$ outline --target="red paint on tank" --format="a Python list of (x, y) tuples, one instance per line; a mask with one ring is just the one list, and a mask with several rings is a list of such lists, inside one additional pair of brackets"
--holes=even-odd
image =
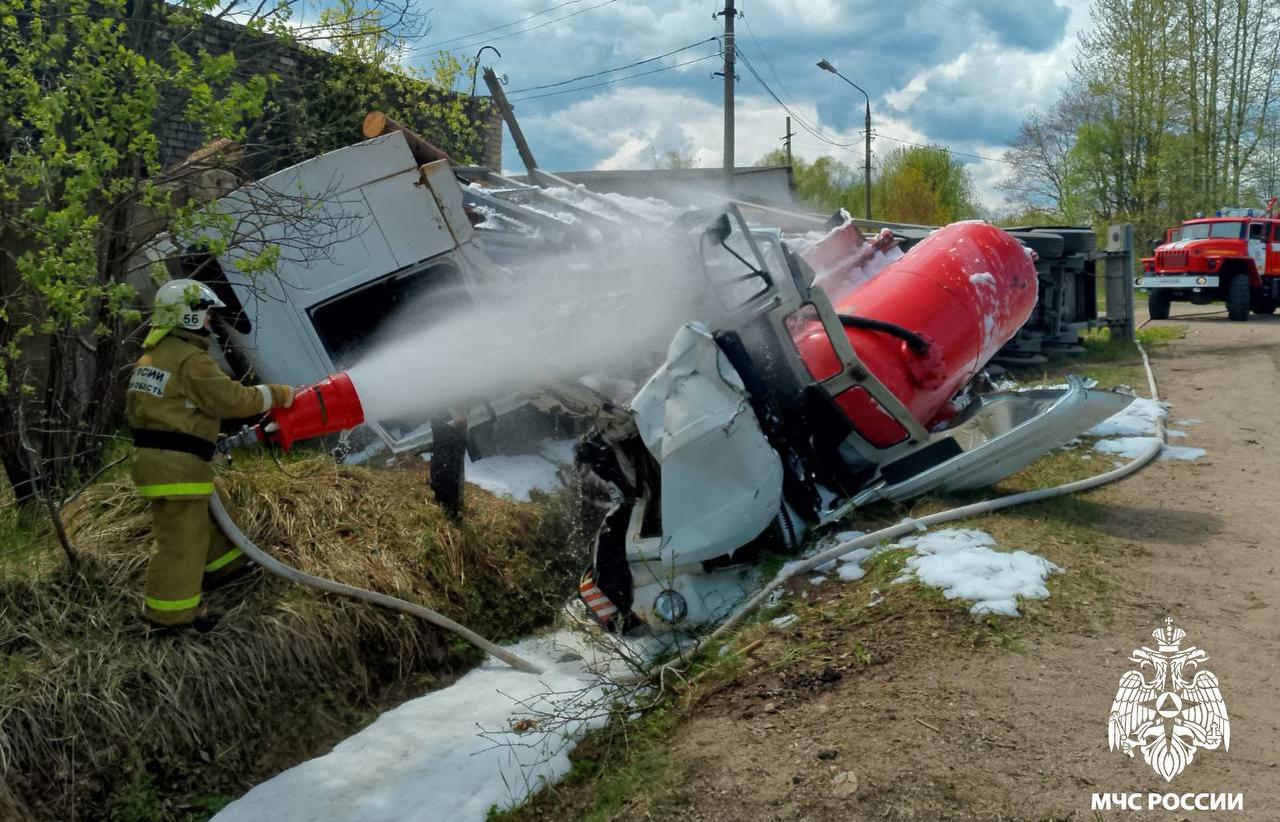
[[(927, 352), (913, 352), (904, 340), (881, 331), (849, 327), (843, 328), (860, 360), (910, 411), (926, 428), (953, 416), (949, 401), (1026, 322), (1037, 300), (1037, 276), (1029, 253), (1014, 237), (996, 227), (980, 222), (961, 222), (940, 229), (866, 283), (834, 304), (836, 312), (893, 323), (917, 334), (930, 344)], [(819, 323), (792, 323), (794, 341), (811, 375), (829, 375), (840, 369), (835, 354)], [(804, 253), (805, 258), (824, 259), (831, 254), (821, 241)], [(840, 403), (858, 427), (856, 403)]]

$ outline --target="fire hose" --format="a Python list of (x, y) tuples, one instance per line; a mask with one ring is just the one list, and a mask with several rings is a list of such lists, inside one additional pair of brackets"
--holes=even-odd
[(216, 523), (241, 551), (269, 572), (294, 582), (328, 592), (347, 596), (399, 611), (422, 619), (459, 636), (486, 652), (519, 670), (535, 674), (543, 673), (541, 668), (487, 640), (459, 623), (431, 609), (399, 598), (315, 576), (283, 563), (262, 550), (250, 540), (230, 517), (216, 491), (210, 498), (210, 511)]
[[(259, 443), (277, 446), (287, 452), (294, 442), (350, 429), (363, 422), (364, 412), (349, 376), (342, 372), (298, 391), (289, 409), (273, 409), (262, 422), (222, 441), (218, 447), (224, 451)], [(518, 670), (541, 675), (541, 668), (486, 639), (457, 622), (431, 609), (399, 598), (312, 575), (279, 561), (265, 552), (250, 540), (231, 518), (216, 491), (210, 498), (210, 511), (216, 523), (239, 549), (269, 572), (299, 584), (365, 601), (417, 617), (456, 635)]]
[[(1156, 415), (1156, 435), (1147, 449), (1128, 463), (1096, 476), (1048, 488), (1019, 493), (955, 508), (917, 518), (907, 518), (895, 524), (842, 543), (808, 558), (780, 574), (735, 611), (708, 636), (706, 642), (720, 639), (745, 618), (768, 601), (771, 595), (794, 577), (838, 559), (857, 549), (872, 546), (941, 524), (968, 517), (990, 513), (1007, 508), (1097, 488), (1133, 474), (1155, 459), (1164, 446), (1166, 438), (1164, 417)], [(1144, 364), (1151, 398), (1159, 403), (1159, 393), (1148, 355), (1140, 342), (1136, 342)], [(677, 658), (660, 667), (655, 673), (659, 675), (683, 660)]]

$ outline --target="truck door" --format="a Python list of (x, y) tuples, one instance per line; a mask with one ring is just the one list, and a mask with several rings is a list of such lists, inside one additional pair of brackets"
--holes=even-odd
[(1272, 222), (1272, 234), (1268, 257), (1269, 262), (1267, 268), (1267, 272), (1274, 275), (1280, 275), (1280, 221)]
[(1248, 237), (1248, 251), (1255, 264), (1257, 272), (1261, 276), (1267, 269), (1266, 263), (1267, 255), (1267, 223), (1254, 222), (1249, 224)]

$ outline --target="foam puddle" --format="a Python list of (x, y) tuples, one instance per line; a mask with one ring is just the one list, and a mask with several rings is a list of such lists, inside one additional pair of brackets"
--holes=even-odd
[(874, 554), (893, 548), (906, 548), (915, 552), (907, 559), (904, 571), (895, 581), (900, 583), (915, 579), (925, 585), (940, 589), (947, 599), (972, 600), (970, 612), (976, 615), (997, 614), (1014, 617), (1019, 616), (1017, 599), (1048, 599), (1047, 577), (1064, 569), (1041, 557), (1021, 550), (1006, 552), (992, 550), (997, 543), (987, 532), (973, 529), (942, 529), (903, 539), (887, 548), (855, 550), (841, 559), (837, 572), (841, 579), (856, 580), (865, 575), (861, 564)]
[(215, 815), (216, 822), (315, 822), (322, 820), (353, 822), (484, 820), (492, 807), (507, 808), (523, 802), (532, 792), (559, 781), (570, 769), (569, 753), (582, 735), (608, 722), (610, 701), (621, 693), (618, 684), (632, 678), (636, 662), (651, 660), (665, 645), (649, 636), (607, 646), (589, 641), (582, 632), (563, 630), (506, 646), (510, 651), (543, 667), (542, 676), (519, 672), (491, 658), (450, 686), (409, 701), (380, 715), (369, 727), (337, 744), (330, 753), (311, 759), (262, 783)]
[[(1127, 408), (1100, 423), (1088, 431), (1089, 436), (1106, 437), (1095, 442), (1092, 448), (1099, 453), (1130, 459), (1136, 458), (1146, 452), (1157, 431), (1159, 422), (1168, 418), (1169, 404), (1137, 397)], [(1190, 461), (1196, 460), (1208, 454), (1205, 449), (1187, 446), (1171, 446), (1166, 443), (1161, 448), (1160, 459)], [(1179, 430), (1167, 430), (1166, 437), (1185, 440), (1187, 433)], [(1179, 425), (1188, 426), (1198, 424), (1199, 420), (1178, 420)]]
[[(573, 452), (576, 439), (545, 439), (538, 444), (538, 454), (496, 455), (473, 462), (468, 455), (464, 469), (465, 480), (496, 495), (508, 497), (523, 502), (529, 502), (533, 491), (553, 493), (564, 488), (562, 471), (572, 466), (574, 461)], [(430, 453), (422, 454), (422, 459), (430, 461)]]

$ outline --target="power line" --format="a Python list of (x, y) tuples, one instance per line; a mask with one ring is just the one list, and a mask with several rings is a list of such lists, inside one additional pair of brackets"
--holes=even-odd
[(530, 100), (576, 92), (605, 86), (683, 67), (721, 56), (720, 51), (682, 62), (630, 75), (583, 86), (538, 94), (526, 96), (511, 102), (522, 102)]
[(743, 20), (747, 27), (748, 32), (757, 50), (765, 62), (769, 69), (771, 74), (781, 90), (784, 96), (795, 105), (799, 105), (780, 78), (779, 74), (758, 40), (755, 35), (748, 18), (743, 14)]
[(975, 21), (985, 26), (987, 22), (979, 16), (967, 10), (958, 7), (942, 0), (927, 0), (929, 2)]
[(740, 50), (737, 55), (747, 67), (749, 71), (753, 76), (781, 108), (789, 114), (812, 136), (825, 143), (839, 148), (847, 150), (851, 153), (858, 154), (850, 148), (857, 143), (843, 143), (832, 139), (823, 133), (817, 127), (810, 125), (806, 119), (796, 114), (773, 90), (755, 69), (751, 62)]
[(565, 0), (565, 1), (546, 9), (531, 14), (518, 20), (486, 29), (446, 39), (421, 48), (434, 48), (451, 43), (518, 25), (540, 16), (557, 10), (566, 6), (583, 2), (583, 0)]
[(716, 40), (715, 36), (689, 44), (665, 53), (641, 60), (625, 65), (546, 84), (528, 87), (507, 92), (510, 95), (566, 85), (580, 80), (592, 78), (620, 71), (637, 66), (653, 62)]
[[(492, 37), (483, 37), (468, 44), (461, 44), (454, 47), (458, 49), (467, 48), (479, 44), (482, 40), (486, 42), (496, 42), (538, 30), (545, 27), (600, 8), (619, 2), (619, 0), (604, 0), (595, 5), (574, 11), (568, 14), (545, 21), (530, 27)], [(412, 51), (419, 52), (438, 47), (440, 43), (417, 47)], [(478, 36), (474, 34), (455, 39), (467, 39)], [(578, 3), (582, 0), (573, 0)]]
[[(780, 107), (796, 120), (810, 134), (824, 143), (856, 153), (849, 149), (856, 143), (843, 143), (829, 138), (817, 127), (786, 105), (759, 74), (746, 56), (739, 50), (738, 55), (747, 67), (749, 71)], [(872, 136), (915, 147), (944, 150), (956, 156), (967, 157), (988, 162), (996, 162), (1014, 166), (1018, 166), (1014, 162), (1000, 158), (995, 158), (969, 152), (958, 151), (945, 145), (919, 143), (887, 135), (875, 130)]]
[[(754, 34), (749, 21), (744, 14), (744, 21), (747, 25), (748, 32), (757, 50), (768, 66), (772, 75), (784, 95), (792, 104), (798, 108), (800, 104), (785, 86), (772, 62)], [(824, 138), (814, 133), (822, 131), (816, 121), (810, 120), (800, 113), (785, 106), (778, 100), (790, 116), (802, 125), (804, 129), (820, 139)], [(833, 145), (837, 145), (850, 153), (858, 154), (848, 147), (854, 144), (841, 144), (826, 140)], [(777, 100), (777, 96), (770, 94)]]
[(974, 153), (958, 151), (945, 145), (937, 144), (926, 144), (905, 140), (876, 132), (876, 136), (898, 143), (915, 147), (930, 149), (942, 150), (957, 156), (968, 157), (989, 162), (995, 162), (1018, 167), (1018, 163), (1000, 158), (989, 157)]

